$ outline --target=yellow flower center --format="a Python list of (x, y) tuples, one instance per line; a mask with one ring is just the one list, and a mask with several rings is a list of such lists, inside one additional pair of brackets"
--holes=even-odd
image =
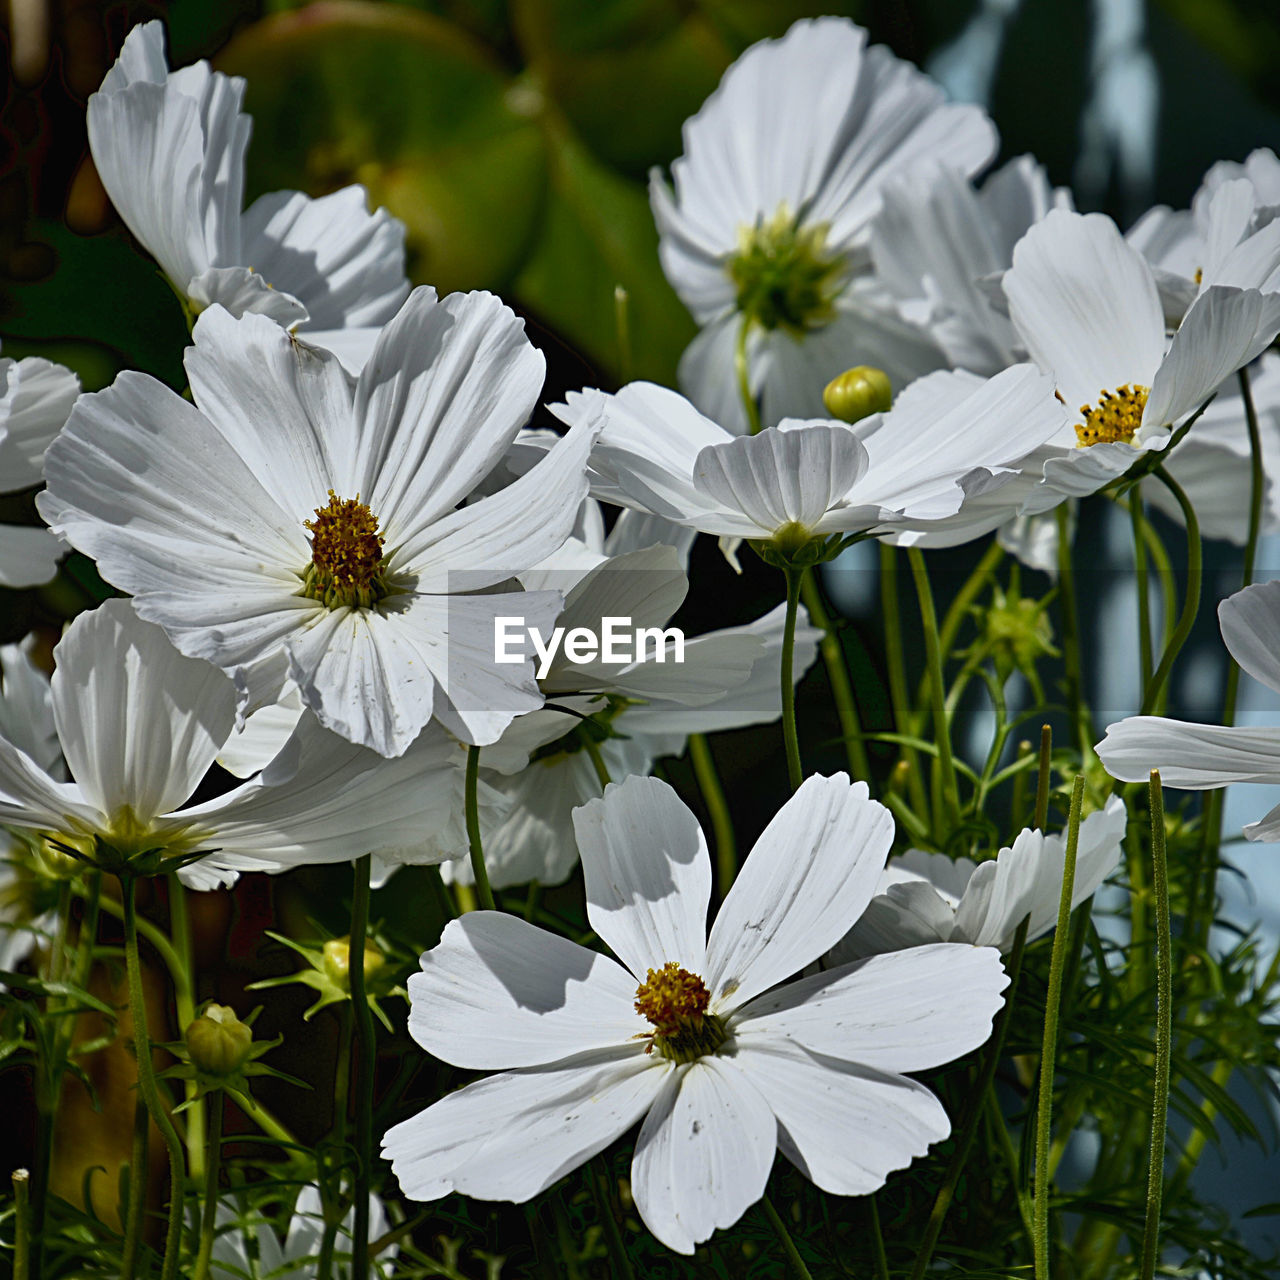
[(385, 597), (387, 590), (382, 571), (384, 538), (378, 533), (378, 521), (367, 505), (356, 499), (341, 499), (331, 489), (326, 507), (315, 509), (316, 519), (303, 521), (311, 537), (312, 561), (303, 574), (303, 595), (321, 602), (328, 608), (351, 607), (367, 608)]
[(1140, 426), (1149, 391), (1146, 386), (1125, 384), (1112, 391), (1102, 391), (1096, 406), (1085, 404), (1079, 410), (1085, 421), (1076, 426), (1079, 447), (1087, 447), (1098, 443), (1113, 442), (1132, 443), (1134, 435)]
[(737, 310), (768, 331), (781, 327), (799, 335), (827, 324), (835, 316), (834, 301), (840, 290), (841, 259), (825, 248), (826, 225), (803, 227), (784, 203), (770, 220), (739, 228), (739, 251), (729, 260), (728, 271), (737, 291)]
[(727, 1033), (721, 1020), (708, 1012), (710, 995), (702, 979), (679, 966), (676, 962), (667, 962), (659, 970), (649, 969), (645, 982), (638, 987), (635, 1008), (654, 1027), (646, 1053), (656, 1048), (663, 1057), (679, 1063), (687, 1063), (716, 1050), (725, 1040)]

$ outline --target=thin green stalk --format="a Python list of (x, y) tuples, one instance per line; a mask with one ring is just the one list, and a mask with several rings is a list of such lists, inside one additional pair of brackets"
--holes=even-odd
[(634, 1274), (623, 1240), (607, 1183), (608, 1168), (603, 1156), (597, 1156), (587, 1164), (588, 1176), (610, 1259), (611, 1274), (619, 1280), (634, 1280)]
[(31, 1249), (32, 1231), (30, 1197), (30, 1175), (27, 1169), (16, 1169), (11, 1176), (14, 1197), (15, 1239), (13, 1261), (13, 1280), (31, 1280)]
[(1044, 724), (1041, 729), (1038, 759), (1037, 781), (1033, 819), (1033, 828), (1044, 832), (1047, 821), (1052, 752), (1052, 731), (1050, 725)]
[[(332, 1138), (335, 1146), (340, 1152), (346, 1144), (350, 1089), (352, 1043), (354, 1016), (353, 1006), (347, 1004), (338, 1007), (339, 1027), (339, 1040), (334, 1079), (333, 1129)], [(341, 1176), (336, 1198), (328, 1193), (328, 1179), (322, 1183), (324, 1222), (318, 1266), (318, 1280), (330, 1280), (338, 1228), (344, 1215), (341, 1204)]]
[[(352, 1277), (366, 1277), (369, 1269), (368, 1255), (369, 1205), (372, 1169), (372, 1116), (376, 1050), (375, 1029), (366, 990), (364, 962), (370, 899), (371, 854), (356, 860), (349, 949), (349, 980), (354, 1026), (352, 1061), (355, 1083), (355, 1144), (357, 1157), (354, 1196), (351, 1273)], [(468, 826), (474, 814), (475, 780), (470, 755), (468, 765)], [(471, 752), (478, 756), (478, 748), (472, 747)]]
[[(895, 730), (901, 734), (913, 733), (913, 719), (908, 698), (895, 548), (882, 543), (879, 550), (881, 597), (889, 691)], [(927, 813), (927, 802), (917, 754), (913, 749), (904, 747), (900, 757), (907, 767), (906, 778), (911, 806), (919, 816)]]
[(208, 1093), (205, 1100), (210, 1112), (208, 1128), (208, 1151), (205, 1163), (205, 1179), (199, 1248), (194, 1273), (194, 1280), (207, 1280), (215, 1240), (223, 1123), (225, 1104), (221, 1089)]
[(954, 829), (959, 820), (960, 805), (957, 780), (950, 741), (950, 726), (946, 711), (946, 692), (934, 601), (923, 554), (919, 548), (912, 546), (907, 551), (919, 602), (931, 689), (934, 736), (938, 747), (938, 766), (940, 771), (943, 802), (950, 829)]
[(130, 1012), (133, 1023), (139, 1088), (152, 1119), (161, 1133), (168, 1154), (170, 1177), (168, 1222), (161, 1274), (161, 1280), (176, 1280), (181, 1253), (184, 1165), (182, 1144), (159, 1094), (152, 1063), (138, 944), (138, 924), (136, 904), (136, 876), (127, 873), (121, 879)]
[(1014, 1192), (1024, 1229), (1029, 1236), (1033, 1236), (1033, 1212), (1030, 1198), (1024, 1187), (1018, 1151), (1015, 1147), (1004, 1116), (1000, 1110), (997, 1095), (993, 1091), (988, 1093), (986, 1103), (991, 1131), (1008, 1167), (1011, 1186)]
[(129, 1196), (124, 1221), (123, 1247), (120, 1270), (120, 1280), (133, 1280), (138, 1271), (137, 1264), (147, 1197), (149, 1158), (150, 1114), (140, 1092), (135, 1100), (134, 1124), (129, 1169)]
[(812, 1280), (812, 1276), (797, 1249), (787, 1227), (766, 1193), (762, 1198), (760, 1203), (765, 1215), (777, 1237), (793, 1274), (797, 1280)]
[(578, 734), (595, 771), (597, 779), (602, 790), (608, 786), (611, 781), (611, 776), (598, 744), (592, 736), (590, 726), (584, 722), (578, 726)]
[(624, 385), (632, 380), (633, 352), (631, 339), (629, 313), (629, 294), (625, 287), (617, 283), (614, 289), (615, 323), (618, 346), (618, 362), (619, 382)]
[(823, 632), (820, 648), (840, 726), (851, 776), (855, 779), (870, 780), (870, 767), (863, 740), (861, 724), (840, 638), (824, 606), (814, 568), (804, 570), (801, 583), (801, 597), (813, 624)]
[(710, 816), (716, 847), (717, 882), (721, 897), (726, 896), (733, 883), (737, 872), (736, 841), (732, 819), (710, 747), (705, 735), (696, 733), (689, 736), (689, 749), (690, 757), (703, 800)]
[(938, 1191), (909, 1280), (923, 1280), (931, 1260), (961, 1177), (967, 1165), (970, 1152), (986, 1107), (986, 1099), (992, 1091), (1016, 994), (1029, 922), (1028, 916), (1017, 930), (1008, 969), (1009, 981), (1004, 1004), (993, 1028), (980, 1074), (967, 1103), (967, 1112), (956, 1141), (943, 1183)]
[(496, 905), (485, 867), (478, 809), (478, 770), (480, 747), (472, 744), (468, 749), (465, 779), (465, 821), (469, 844), (470, 862), (475, 883), (475, 891), (481, 907), (487, 910), (496, 910)]
[(557, 1243), (567, 1280), (581, 1280), (581, 1272), (578, 1262), (578, 1248), (559, 1192), (553, 1191), (550, 1197), (555, 1221)]
[(1073, 737), (1083, 760), (1087, 760), (1094, 739), (1088, 710), (1084, 703), (1079, 628), (1074, 571), (1071, 555), (1069, 514), (1067, 504), (1062, 502), (1056, 509), (1058, 540), (1057, 554), (1058, 558), (1059, 597), (1062, 616), (1062, 649), (1068, 701)]
[(750, 373), (747, 346), (751, 319), (744, 315), (740, 324), (735, 344), (734, 364), (738, 390), (747, 419), (749, 435), (758, 434), (762, 428), (759, 405), (750, 387)]
[(786, 572), (786, 609), (781, 657), (781, 689), (784, 741), (790, 786), (793, 792), (799, 788), (803, 779), (803, 769), (799, 748), (796, 722), (793, 672), (795, 636), (802, 572), (789, 568)]
[(1067, 833), (1061, 894), (1051, 957), (1037, 1099), (1033, 1224), (1034, 1270), (1035, 1280), (1050, 1280), (1049, 1257), (1049, 1207), (1051, 1195), (1049, 1160), (1052, 1143), (1052, 1107), (1063, 971), (1068, 943), (1068, 924), (1071, 910), (1084, 788), (1084, 775), (1077, 774), (1073, 788)]
[(1167, 1137), (1167, 1114), (1170, 1083), (1172, 1027), (1172, 997), (1171, 926), (1162, 793), (1159, 771), (1152, 770), (1149, 783), (1153, 873), (1157, 920), (1157, 1008), (1152, 1121), (1148, 1170), (1147, 1198), (1140, 1273), (1142, 1280), (1153, 1280), (1158, 1256), (1164, 1168)]
[(1144, 532), (1143, 500), (1140, 485), (1133, 485), (1128, 499), (1133, 537), (1134, 568), (1137, 594), (1140, 666), (1142, 687), (1145, 691), (1151, 681), (1154, 664), (1150, 609), (1148, 570)]
[(876, 1280), (890, 1280), (890, 1276), (887, 1257), (879, 1215), (876, 1195), (873, 1193), (866, 1198), (869, 1235), (872, 1243)]
[[(172, 873), (166, 877), (167, 883), (173, 950), (179, 962), (177, 972), (171, 972), (178, 1025), (182, 1031), (196, 1019), (196, 1006), (194, 984), (194, 956), (186, 891), (177, 875)], [(188, 1168), (191, 1178), (198, 1180), (203, 1176), (205, 1152), (204, 1112), (201, 1106), (195, 1104), (197, 1093), (196, 1081), (188, 1080), (184, 1082), (185, 1101), (189, 1104), (184, 1112)]]
[(1161, 466), (1153, 473), (1169, 490), (1181, 508), (1186, 528), (1188, 560), (1186, 594), (1177, 625), (1168, 640), (1158, 666), (1144, 695), (1141, 714), (1150, 714), (1155, 710), (1174, 663), (1192, 628), (1199, 609), (1202, 578), (1202, 547), (1199, 524), (1192, 505), (1183, 490)]

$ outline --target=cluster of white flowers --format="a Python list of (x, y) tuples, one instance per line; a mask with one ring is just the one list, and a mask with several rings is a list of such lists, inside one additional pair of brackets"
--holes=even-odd
[[(993, 124), (841, 19), (817, 19), (746, 51), (684, 131), (684, 154), (650, 184), (665, 273), (702, 328), (680, 365), (680, 390), (644, 383), (575, 392), (548, 408), (567, 431), (530, 430), (546, 367), (519, 318), (497, 296), (408, 287), (402, 226), (353, 186), (319, 199), (278, 191), (244, 209), (245, 83), (200, 64), (171, 72), (159, 22), (137, 26), (88, 109), (93, 160), (120, 218), (173, 284), (191, 322), (184, 395), (139, 371), (83, 395), (74, 374), (42, 360), (0, 361), (0, 489), (34, 489), (45, 528), (0, 528), (0, 584), (47, 582), (70, 547), (123, 594), (74, 619), (56, 647), (51, 685), (19, 646), (0, 650), (0, 821), (7, 831), (5, 969), (55, 926), (24, 885), (84, 865), (130, 877), (175, 871), (190, 888), (217, 891), (242, 874), (375, 856), (375, 884), (405, 863), (441, 864), (446, 883), (562, 884), (581, 862), (590, 927), (617, 960), (500, 911), (469, 911), (449, 924), (410, 982), (410, 1033), (436, 1059), (487, 1075), (389, 1129), (382, 1146), (406, 1197), (527, 1201), (638, 1124), (630, 1188), (643, 1223), (668, 1247), (687, 1254), (762, 1198), (777, 1150), (825, 1192), (866, 1195), (951, 1131), (939, 1098), (908, 1075), (952, 1061), (986, 1042), (1007, 982), (1000, 955), (1057, 920), (1066, 839), (1033, 828), (973, 861), (910, 847), (865, 780), (810, 775), (770, 821), (707, 930), (712, 861), (697, 819), (653, 769), (696, 734), (777, 721), (825, 635), (796, 604), (799, 577), (861, 538), (913, 548), (957, 545), (994, 532), (1033, 566), (1053, 565), (1061, 504), (1130, 483), (1176, 516), (1184, 510), (1151, 475), (1166, 467), (1213, 536), (1245, 542), (1250, 465), (1280, 461), (1280, 275), (1280, 162), (1268, 152), (1210, 172), (1189, 213), (1153, 210), (1126, 234), (1102, 214), (1081, 214), (1027, 156), (974, 183), (999, 148)], [(786, 574), (788, 602), (750, 623), (691, 638), (681, 660), (495, 662), (495, 623), (514, 614), (544, 633), (625, 617), (662, 630), (685, 600), (696, 533), (714, 534), (735, 567), (745, 544)], [(1140, 718), (1113, 725), (1096, 750), (1113, 777), (1199, 789), (1280, 778), (1280, 733)], [(1280, 582), (1252, 587), (1221, 605), (1222, 635), (1242, 668), (1279, 691)], [(1114, 795), (1081, 824), (1072, 904), (1087, 900), (1118, 864), (1127, 811)], [(848, 399), (824, 388), (853, 365), (883, 371), (895, 394)], [(216, 761), (243, 783), (189, 804)], [(1258, 440), (1251, 442), (1236, 375), (1249, 366)], [(1261, 527), (1280, 524), (1280, 496), (1267, 486)], [(1246, 832), (1280, 840), (1280, 810)]]

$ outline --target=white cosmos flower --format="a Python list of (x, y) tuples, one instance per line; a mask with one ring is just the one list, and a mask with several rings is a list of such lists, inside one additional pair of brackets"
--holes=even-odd
[(743, 322), (750, 322), (751, 386), (762, 398), (765, 424), (823, 413), (821, 394), (826, 382), (855, 362), (884, 368), (896, 386), (946, 362), (932, 339), (894, 314), (891, 300), (869, 275), (869, 230), (887, 180), (920, 160), (937, 157), (969, 175), (985, 166), (997, 148), (995, 128), (978, 107), (947, 104), (940, 86), (881, 46), (866, 48), (866, 32), (843, 18), (823, 18), (794, 24), (784, 38), (754, 44), (729, 68), (716, 91), (684, 128), (684, 154), (671, 165), (672, 189), (656, 170), (649, 188), (666, 275), (703, 329), (681, 360), (680, 384), (703, 412), (737, 433), (747, 426), (733, 375), (734, 347)]
[[(1190, 723), (1162, 717), (1136, 716), (1109, 725), (1096, 750), (1109, 774), (1123, 781), (1146, 782), (1152, 769), (1159, 769), (1162, 785), (1180, 789), (1209, 790), (1246, 782), (1280, 784), (1280, 727), (1228, 727)], [(1226, 647), (1244, 671), (1274, 691), (1280, 692), (1280, 655), (1275, 638), (1280, 634), (1280, 581), (1271, 581), (1246, 588), (1221, 602), (1217, 612)], [(1280, 809), (1279, 805), (1243, 830), (1247, 839), (1264, 842), (1280, 841)]]
[(213, 665), (180, 655), (159, 628), (139, 619), (128, 601), (112, 600), (74, 621), (56, 649), (50, 700), (59, 743), (73, 781), (63, 782), (18, 745), (0, 738), (0, 824), (35, 842), (51, 839), (91, 857), (106, 845), (106, 857), (128, 859), (156, 850), (173, 865), (205, 849), (209, 854), (182, 867), (178, 874), (196, 889), (229, 882), (239, 870), (279, 871), (293, 865), (350, 860), (370, 852), (412, 860), (423, 839), (447, 820), (454, 746), (443, 733), (429, 730), (406, 756), (392, 762), (321, 729), (311, 716), (301, 722), (276, 758), (254, 779), (216, 799), (185, 808), (234, 724), (236, 695), (231, 681)]
[[(1037, 829), (1023, 829), (1011, 847), (1002, 848), (995, 859), (981, 862), (913, 849), (892, 858), (882, 874), (877, 893), (857, 923), (831, 953), (830, 960), (837, 964), (867, 956), (938, 942), (965, 942), (1009, 952), (1022, 921), (1028, 920), (1028, 942), (1055, 928), (1065, 865), (1066, 834), (1048, 835)], [(1073, 909), (1091, 897), (1120, 862), (1127, 817), (1123, 801), (1112, 795), (1103, 810), (1087, 816), (1080, 827), (1072, 900)]]
[(1058, 392), (1072, 416), (1042, 452), (1047, 496), (1087, 496), (1123, 474), (1145, 450), (1166, 448), (1175, 427), (1196, 411), (1231, 374), (1257, 357), (1280, 331), (1280, 295), (1222, 285), (1209, 286), (1196, 298), (1170, 343), (1155, 280), (1146, 260), (1104, 215), (1053, 210), (1024, 236), (1014, 250), (1013, 267), (1002, 279), (1015, 331), (1033, 359), (1054, 377)]
[(778, 1148), (820, 1188), (837, 1195), (865, 1195), (950, 1132), (947, 1115), (932, 1092), (903, 1074), (947, 1062), (985, 1042), (1007, 980), (993, 949), (939, 944), (785, 982), (836, 942), (870, 901), (894, 833), (889, 812), (843, 775), (809, 778), (763, 832), (707, 935), (711, 869), (705, 840), (693, 816), (668, 786), (655, 779), (631, 778), (575, 812), (591, 926), (622, 963), (496, 911), (472, 913), (451, 923), (410, 981), (410, 1033), (433, 1055), (462, 1068), (502, 1072), (451, 1094), (387, 1132), (382, 1147), (409, 1198), (430, 1201), (456, 1191), (481, 1199), (526, 1201), (642, 1121), (631, 1170), (632, 1197), (645, 1224), (670, 1249), (689, 1254), (716, 1229), (730, 1226), (762, 1196)]
[(877, 278), (893, 296), (904, 319), (932, 333), (954, 367), (989, 376), (1026, 357), (1001, 299), (991, 283), (1011, 266), (1014, 247), (1027, 230), (1055, 207), (1071, 207), (1070, 192), (1052, 187), (1043, 169), (1031, 156), (1020, 156), (993, 173), (978, 188), (944, 157), (919, 164), (885, 183), (881, 209), (871, 225), (871, 254)]
[[(37, 356), (18, 360), (0, 357), (0, 493), (12, 493), (36, 487), (43, 482), (43, 457), (50, 443), (63, 427), (81, 390), (79, 380), (71, 370)], [(58, 559), (63, 550), (54, 536), (40, 526), (0, 525), (0, 587), (20, 588), (45, 583), (56, 575)]]
[[(601, 422), (601, 433), (591, 456), (593, 495), (604, 500), (650, 512), (674, 522), (726, 538), (773, 539), (790, 546), (834, 535), (865, 532), (904, 533), (955, 518), (967, 500), (1016, 478), (1012, 465), (1059, 431), (1064, 418), (1049, 380), (1035, 367), (1022, 364), (984, 382), (966, 374), (938, 372), (912, 386), (889, 413), (873, 415), (852, 426), (839, 422), (787, 420), (754, 436), (736, 436), (704, 416), (679, 394), (648, 383), (631, 383), (614, 396), (595, 391), (574, 394), (552, 410), (568, 423)], [(975, 535), (962, 530), (952, 541)]]
[(261, 315), (235, 319), (218, 306), (200, 316), (186, 360), (194, 405), (145, 375), (126, 372), (107, 390), (83, 398), (45, 461), (49, 484), (39, 508), (52, 527), (96, 560), (104, 577), (135, 595), (140, 615), (163, 626), (181, 650), (233, 672), (249, 710), (276, 701), (289, 679), (326, 727), (391, 757), (402, 753), (434, 715), (467, 742), (493, 742), (514, 716), (542, 704), (529, 664), (495, 664), (493, 616), (521, 612), (545, 631), (560, 602), (555, 595), (487, 592), (563, 544), (586, 488), (585, 461), (594, 430), (588, 424), (562, 441), (529, 473), (490, 497), (460, 506), (500, 460), (540, 394), (545, 364), (511, 311), (490, 294), (455, 294), (438, 301), (433, 289), (420, 288), (384, 330), (355, 385), (334, 356), (300, 342)]
[(1275, 223), (1280, 209), (1280, 161), (1268, 148), (1252, 152), (1243, 164), (1220, 162), (1211, 167), (1193, 198), (1190, 210), (1174, 211), (1163, 205), (1147, 211), (1126, 234), (1126, 239), (1150, 260), (1169, 323), (1175, 328), (1198, 295), (1211, 285), (1220, 284), (1272, 292), (1280, 288), (1280, 226)]
[(180, 296), (197, 312), (216, 302), (234, 313), (261, 312), (288, 326), (305, 325), (308, 340), (336, 351), (356, 371), (372, 349), (379, 328), (393, 316), (409, 291), (404, 262), (404, 226), (384, 210), (369, 214), (363, 187), (351, 186), (317, 199), (292, 191), (270, 193), (242, 212), (245, 158), (252, 120), (240, 110), (246, 81), (212, 71), (204, 61), (171, 73), (167, 66), (163, 24), (155, 20), (136, 27), (127, 36), (119, 58), (87, 105), (89, 140), (95, 166), (115, 207), (134, 236), (154, 256)]
[[(217, 1233), (213, 1246), (210, 1274), (225, 1280), (261, 1277), (265, 1280), (313, 1280), (318, 1275), (317, 1264), (321, 1254), (325, 1227), (322, 1200), (318, 1187), (309, 1184), (300, 1191), (283, 1240), (255, 1213), (253, 1227), (236, 1227), (236, 1213), (223, 1202), (217, 1208)], [(351, 1280), (350, 1252), (354, 1218), (354, 1205), (340, 1224), (334, 1246), (333, 1280)], [(386, 1233), (390, 1226), (382, 1201), (370, 1193), (369, 1240), (375, 1240)], [(369, 1264), (368, 1280), (379, 1280), (392, 1274), (399, 1246), (394, 1243)]]

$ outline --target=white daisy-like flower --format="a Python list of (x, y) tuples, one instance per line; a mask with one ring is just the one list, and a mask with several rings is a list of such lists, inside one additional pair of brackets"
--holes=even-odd
[(364, 187), (351, 186), (317, 199), (290, 190), (268, 194), (243, 211), (245, 157), (252, 120), (240, 110), (246, 81), (214, 72), (204, 60), (172, 73), (167, 65), (163, 24), (153, 20), (130, 31), (117, 61), (88, 103), (88, 132), (94, 164), (118, 213), (136, 238), (154, 257), (193, 313), (217, 302), (235, 314), (259, 311), (288, 326), (304, 326), (309, 341), (337, 352), (354, 372), (371, 352), (379, 328), (392, 318), (410, 290), (405, 272), (404, 226), (384, 210), (368, 213)]
[(518, 612), (545, 631), (561, 603), (555, 594), (489, 592), (563, 544), (586, 488), (585, 462), (595, 430), (588, 423), (555, 446), (535, 468), (496, 494), (461, 505), (501, 459), (540, 394), (545, 363), (510, 310), (488, 293), (437, 295), (421, 287), (383, 331), (373, 354), (354, 385), (335, 357), (302, 343), (261, 315), (234, 318), (217, 306), (200, 316), (186, 361), (194, 405), (145, 375), (126, 371), (109, 389), (83, 398), (45, 460), (48, 484), (38, 508), (54, 529), (95, 559), (105, 578), (135, 595), (140, 615), (163, 626), (182, 652), (218, 664), (237, 678), (246, 711), (275, 702), (290, 679), (325, 727), (390, 757), (403, 753), (434, 715), (466, 742), (493, 742), (516, 715), (542, 705), (530, 663), (495, 663), (494, 617)]
[(1280, 226), (1275, 222), (1280, 209), (1280, 161), (1269, 148), (1253, 151), (1243, 164), (1221, 161), (1208, 170), (1188, 209), (1175, 211), (1161, 205), (1149, 210), (1126, 232), (1126, 239), (1146, 256), (1153, 268), (1168, 322), (1175, 328), (1198, 295), (1211, 285), (1220, 284), (1272, 292), (1280, 288)]
[[(1028, 921), (1027, 941), (1033, 940), (1055, 928), (1065, 865), (1066, 834), (1048, 835), (1037, 829), (1023, 829), (1011, 847), (1002, 848), (994, 859), (981, 862), (913, 849), (892, 858), (881, 877), (877, 893), (855, 926), (831, 952), (830, 961), (837, 964), (868, 956), (939, 942), (965, 942), (1009, 952), (1022, 921)], [(1127, 818), (1123, 801), (1113, 795), (1102, 810), (1086, 817), (1080, 827), (1072, 900), (1073, 909), (1091, 897), (1120, 862)]]
[[(632, 383), (613, 396), (595, 390), (574, 394), (552, 411), (571, 424), (599, 421), (602, 430), (591, 456), (593, 494), (603, 500), (648, 511), (674, 522), (730, 539), (747, 537), (793, 551), (816, 541), (853, 533), (905, 534), (926, 527), (938, 532), (972, 500), (1018, 478), (1014, 465), (1060, 431), (1064, 418), (1049, 379), (1033, 366), (1021, 364), (985, 382), (963, 373), (937, 372), (913, 385), (889, 413), (873, 415), (851, 426), (827, 420), (787, 420), (754, 436), (736, 436), (707, 418), (677, 393), (648, 383)], [(973, 536), (965, 519), (951, 541)]]
[(0, 823), (34, 844), (96, 861), (112, 870), (128, 862), (149, 871), (175, 867), (190, 886), (203, 889), (230, 882), (240, 870), (280, 871), (294, 865), (351, 860), (370, 852), (412, 860), (428, 835), (448, 819), (454, 746), (445, 734), (429, 730), (406, 756), (391, 762), (320, 728), (312, 716), (301, 721), (282, 750), (255, 779), (213, 800), (185, 808), (235, 723), (236, 690), (216, 666), (179, 654), (159, 628), (139, 619), (128, 601), (112, 600), (73, 622), (56, 649), (50, 701), (60, 749), (73, 781), (64, 782), (15, 743), (0, 738)]
[[(318, 1187), (309, 1184), (300, 1190), (283, 1241), (266, 1221), (257, 1220), (252, 1229), (236, 1227), (236, 1215), (229, 1206), (220, 1203), (217, 1212), (217, 1231), (211, 1256), (211, 1275), (237, 1280), (260, 1277), (264, 1280), (314, 1280), (322, 1248), (325, 1228), (322, 1200)], [(350, 1239), (354, 1222), (354, 1206), (340, 1224), (335, 1241), (332, 1280), (351, 1280)], [(368, 1280), (379, 1280), (392, 1274), (399, 1247), (394, 1243), (369, 1264)], [(386, 1233), (390, 1226), (382, 1200), (370, 1194), (369, 1239), (376, 1239)]]
[[(37, 356), (18, 360), (0, 357), (0, 493), (13, 493), (32, 488), (43, 483), (43, 457), (49, 445), (65, 423), (80, 393), (80, 381), (71, 370)], [(42, 527), (7, 524), (0, 526), (0, 587), (20, 588), (46, 583), (56, 574), (58, 559), (63, 550), (55, 537)]]
[(591, 925), (621, 963), (501, 913), (476, 912), (450, 924), (411, 980), (410, 1032), (431, 1054), (459, 1067), (502, 1072), (451, 1094), (388, 1132), (382, 1146), (407, 1197), (431, 1201), (455, 1191), (481, 1199), (524, 1202), (641, 1122), (631, 1172), (632, 1195), (644, 1223), (670, 1249), (689, 1254), (716, 1229), (730, 1226), (763, 1195), (777, 1148), (824, 1191), (844, 1195), (868, 1194), (949, 1132), (947, 1115), (932, 1092), (903, 1074), (947, 1062), (985, 1042), (1007, 980), (994, 949), (944, 944), (916, 949), (785, 982), (836, 942), (870, 900), (893, 837), (892, 816), (843, 775), (809, 778), (763, 832), (707, 935), (711, 869), (705, 840), (693, 816), (664, 782), (633, 777), (575, 812)]
[[(1163, 717), (1136, 716), (1108, 725), (1105, 737), (1095, 748), (1109, 774), (1123, 781), (1146, 782), (1152, 769), (1159, 769), (1163, 786), (1191, 790), (1211, 790), (1239, 783), (1280, 784), (1280, 727), (1229, 727), (1191, 723)], [(1280, 660), (1275, 639), (1280, 632), (1280, 580), (1250, 586), (1221, 602), (1217, 611), (1225, 646), (1243, 670), (1269, 688), (1280, 693)], [(1250, 841), (1280, 842), (1280, 810), (1280, 805), (1243, 829)]]
[(671, 165), (672, 189), (656, 170), (649, 188), (666, 276), (703, 328), (680, 362), (680, 384), (703, 412), (736, 433), (747, 428), (734, 377), (734, 348), (746, 323), (752, 388), (761, 398), (764, 423), (823, 414), (821, 391), (830, 379), (857, 361), (883, 368), (897, 386), (946, 362), (930, 337), (900, 319), (869, 271), (869, 230), (887, 180), (921, 160), (938, 157), (968, 175), (983, 168), (997, 149), (996, 129), (978, 107), (945, 103), (941, 87), (881, 46), (866, 48), (866, 32), (844, 18), (797, 22), (784, 37), (752, 45), (728, 70), (716, 91), (684, 128), (684, 154)]
[(1014, 247), (1027, 231), (1054, 207), (1071, 207), (1070, 192), (1052, 187), (1042, 167), (1030, 156), (1017, 157), (992, 174), (978, 187), (944, 158), (916, 165), (885, 183), (881, 208), (871, 225), (870, 251), (878, 280), (891, 292), (904, 319), (932, 333), (953, 367), (988, 376), (1026, 358), (998, 291), (998, 278), (1011, 266)]
[(1015, 246), (1012, 269), (1002, 278), (1014, 329), (1033, 359), (1054, 377), (1058, 393), (1073, 416), (1042, 452), (1045, 489), (1060, 496), (1086, 496), (1124, 474), (1146, 450), (1166, 448), (1176, 427), (1190, 417), (1231, 374), (1257, 357), (1280, 331), (1280, 295), (1215, 284), (1198, 295), (1170, 342), (1152, 268), (1106, 216), (1053, 210)]

